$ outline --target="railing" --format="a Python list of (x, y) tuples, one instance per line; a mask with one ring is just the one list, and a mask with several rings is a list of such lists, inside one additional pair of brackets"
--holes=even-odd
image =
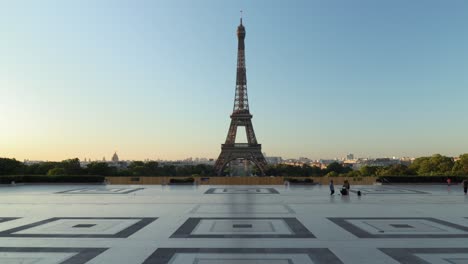
[[(283, 177), (279, 176), (275, 177), (212, 177), (209, 176), (205, 177), (195, 177), (195, 184), (200, 185), (283, 185), (285, 178), (308, 179), (312, 179), (314, 183), (325, 185), (329, 184), (330, 180), (333, 180), (335, 185), (339, 185), (343, 184), (345, 180), (349, 180), (351, 185), (373, 185), (376, 181), (377, 177), (303, 177)], [(169, 184), (172, 178), (188, 178), (186, 177), (165, 177), (161, 176), (157, 177), (143, 176), (138, 177), (106, 177), (106, 181), (110, 184), (149, 184), (162, 185)]]
[(242, 143), (236, 143), (234, 144), (224, 144), (221, 146), (228, 147), (244, 148), (253, 147), (257, 147), (261, 146), (260, 144), (256, 144)]
[(235, 142), (234, 147), (249, 147), (249, 143), (236, 143)]

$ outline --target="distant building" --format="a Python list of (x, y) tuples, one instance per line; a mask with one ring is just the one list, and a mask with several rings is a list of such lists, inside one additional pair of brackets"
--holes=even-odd
[(113, 163), (118, 163), (119, 162), (119, 158), (116, 152), (115, 152), (112, 157), (111, 160)]
[(317, 167), (323, 169), (327, 167), (326, 164), (324, 167), (323, 164), (318, 161), (313, 161), (308, 164), (308, 165), (312, 167)]
[(37, 161), (25, 159), (23, 163), (26, 165), (30, 165), (43, 163), (45, 161)]
[(400, 164), (402, 164), (406, 165), (406, 162), (399, 160), (401, 159), (381, 158), (377, 158), (375, 159), (369, 159), (360, 161), (353, 166), (354, 169), (358, 169), (364, 166), (383, 167)]
[(348, 159), (344, 161), (343, 164), (344, 165), (349, 167), (353, 167), (360, 161), (358, 160), (352, 159)]
[(351, 153), (346, 156), (346, 160), (354, 160), (354, 154)]
[(265, 156), (265, 158), (268, 164), (273, 165), (280, 164), (282, 162), (282, 158), (280, 157), (271, 157)]

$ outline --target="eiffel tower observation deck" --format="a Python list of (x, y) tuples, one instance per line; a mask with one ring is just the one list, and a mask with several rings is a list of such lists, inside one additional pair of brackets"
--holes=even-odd
[[(250, 114), (247, 90), (247, 84), (245, 58), (245, 41), (246, 31), (241, 18), (240, 20), (240, 24), (237, 29), (238, 45), (237, 68), (235, 96), (233, 110), (231, 116), (231, 122), (225, 144), (222, 144), (221, 148), (221, 152), (215, 164), (215, 169), (218, 175), (222, 175), (226, 166), (233, 160), (248, 160), (257, 166), (261, 175), (265, 175), (265, 170), (267, 163), (261, 151), (261, 144), (258, 144), (254, 131), (251, 119), (252, 119), (252, 115)], [(236, 143), (237, 127), (245, 127), (247, 139), (247, 143)]]

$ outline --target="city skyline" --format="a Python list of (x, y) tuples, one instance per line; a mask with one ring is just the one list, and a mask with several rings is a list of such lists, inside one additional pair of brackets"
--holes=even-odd
[(240, 2), (241, 4), (218, 4), (214, 1), (203, 1), (198, 6), (188, 1), (160, 2), (105, 1), (87, 4), (45, 1), (25, 6), (9, 1), (0, 8), (0, 24), (8, 26), (4, 38), (10, 40), (0, 43), (0, 125), (0, 154), (5, 157), (35, 160), (60, 160), (77, 157), (103, 157), (116, 150), (131, 159), (181, 159), (192, 156), (217, 158), (230, 121), (226, 117), (231, 113), (236, 61), (236, 30), (239, 20), (239, 9), (244, 9), (244, 23), (248, 29), (246, 38), (247, 76), (255, 130), (262, 143), (262, 149), (271, 156), (323, 158), (343, 157), (350, 152), (362, 157), (407, 156), (413, 157), (440, 154), (454, 156), (467, 152), (468, 144), (464, 137), (468, 128), (466, 113), (468, 55), (465, 51), (468, 38), (463, 32), (468, 19), (462, 10), (467, 10), (468, 3), (428, 1), (394, 1), (387, 3), (331, 1), (323, 2), (295, 1), (293, 5), (277, 1)]
[[(327, 161), (334, 160), (338, 161), (351, 160), (368, 160), (383, 159), (406, 160), (412, 160), (418, 158), (425, 157), (429, 157), (435, 155), (440, 155), (445, 156), (439, 153), (434, 153), (429, 155), (423, 156), (396, 156), (392, 155), (382, 156), (360, 156), (353, 153), (348, 153), (342, 156), (338, 155), (331, 157), (315, 157), (297, 156), (293, 157), (289, 156), (270, 156), (266, 154), (268, 153), (263, 153), (264, 156), (268, 158), (280, 158), (284, 161), (293, 160)], [(58, 162), (70, 159), (74, 159), (76, 158), (80, 160), (80, 162), (102, 162), (100, 161), (110, 162), (113, 160), (113, 156), (116, 155), (120, 156), (119, 152), (112, 152), (112, 154), (106, 153), (108, 154), (100, 157), (85, 156), (81, 157), (70, 157), (63, 159), (54, 160), (42, 159), (24, 159), (19, 161), (30, 162)], [(152, 161), (172, 162), (185, 161), (204, 161), (215, 162), (217, 157), (192, 156), (188, 156), (181, 158), (174, 159), (154, 158), (149, 158), (135, 159), (127, 157), (124, 154), (123, 158), (117, 158), (121, 161), (145, 161), (143, 162)], [(461, 153), (453, 156), (446, 156), (451, 158), (456, 160), (462, 155), (467, 153)], [(15, 158), (13, 157), (5, 157), (8, 158)]]

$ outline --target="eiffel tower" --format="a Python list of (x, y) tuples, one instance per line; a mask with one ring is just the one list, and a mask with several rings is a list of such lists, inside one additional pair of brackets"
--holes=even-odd
[[(237, 29), (238, 45), (237, 70), (235, 97), (233, 111), (231, 115), (231, 122), (225, 144), (222, 144), (221, 148), (221, 152), (215, 164), (215, 169), (218, 175), (222, 175), (224, 169), (229, 162), (238, 159), (247, 160), (255, 164), (258, 168), (262, 176), (265, 175), (265, 171), (267, 163), (261, 151), (261, 144), (258, 144), (254, 131), (251, 119), (252, 119), (251, 113), (250, 115), (247, 92), (247, 85), (245, 61), (245, 46), (244, 41), (246, 33), (241, 18), (240, 20), (240, 24)], [(241, 126), (245, 127), (248, 143), (235, 143), (237, 128)]]

